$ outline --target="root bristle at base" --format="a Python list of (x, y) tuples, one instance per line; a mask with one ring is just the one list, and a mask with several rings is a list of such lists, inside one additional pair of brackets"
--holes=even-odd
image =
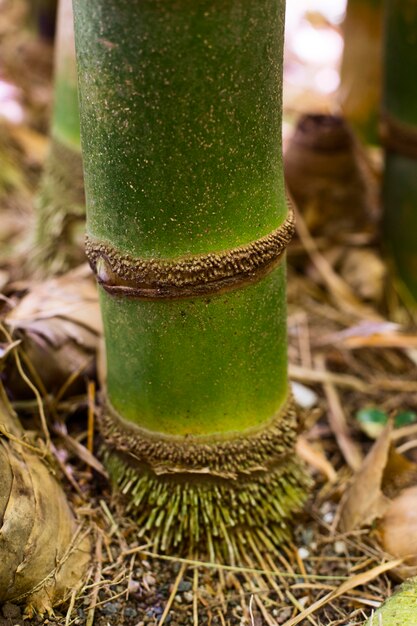
[(102, 456), (112, 480), (122, 492), (130, 498), (128, 509), (137, 521), (139, 537), (149, 537), (155, 552), (170, 552), (187, 555), (206, 554), (210, 560), (234, 564), (242, 553), (242, 546), (249, 546), (253, 540), (260, 550), (275, 551), (279, 545), (288, 540), (291, 534), (291, 519), (295, 512), (299, 511), (305, 500), (309, 480), (295, 455), (289, 455), (285, 461), (263, 475), (236, 481), (206, 481), (204, 477), (198, 477), (158, 476), (148, 468), (139, 468), (132, 464), (127, 456), (103, 445)]

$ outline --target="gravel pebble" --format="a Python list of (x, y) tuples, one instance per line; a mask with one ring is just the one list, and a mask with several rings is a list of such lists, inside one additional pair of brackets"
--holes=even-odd
[(106, 604), (105, 604), (102, 610), (104, 614), (110, 615), (114, 615), (119, 612), (121, 607), (120, 603), (116, 602), (110, 602)]
[(188, 581), (183, 581), (185, 580), (181, 581), (178, 587), (178, 591), (181, 592), (185, 592), (190, 591), (192, 587), (192, 583)]

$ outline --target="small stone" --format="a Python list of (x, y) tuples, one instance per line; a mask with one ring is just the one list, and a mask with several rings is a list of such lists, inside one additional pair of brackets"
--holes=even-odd
[(182, 580), (184, 581), (181, 581), (178, 587), (178, 591), (181, 592), (186, 592), (191, 590), (192, 586), (191, 582)]
[(291, 617), (292, 611), (290, 608), (287, 608), (280, 610), (277, 619), (278, 624), (283, 624)]
[(150, 587), (155, 585), (156, 583), (156, 579), (150, 574), (146, 573), (143, 577), (143, 582), (145, 586), (149, 588)]
[(137, 611), (135, 608), (131, 607), (127, 607), (124, 609), (124, 613), (125, 617), (132, 618), (136, 617), (137, 615)]
[(129, 588), (129, 593), (135, 593), (139, 591), (140, 591), (140, 584), (137, 580), (131, 579), (129, 582), (128, 590)]
[(158, 606), (152, 606), (152, 608), (147, 610), (146, 612), (146, 616), (152, 618), (159, 618), (161, 615), (163, 611), (162, 607)]
[(311, 409), (317, 404), (318, 400), (318, 396), (314, 391), (302, 384), (297, 382), (292, 382), (291, 384), (294, 397), (298, 405), (305, 409)]
[(328, 512), (323, 515), (323, 520), (326, 524), (330, 524), (333, 522), (334, 518), (334, 513), (332, 512)]
[(179, 604), (183, 603), (182, 602), (182, 598), (181, 595), (177, 594), (175, 597), (175, 601)]
[(105, 604), (103, 608), (103, 612), (107, 615), (114, 615), (119, 612), (119, 611), (121, 607), (120, 603), (116, 602), (110, 602)]
[(346, 545), (344, 541), (339, 540), (334, 543), (334, 547), (335, 553), (339, 555), (347, 553), (346, 552)]
[(308, 549), (304, 547), (300, 547), (298, 550), (298, 554), (301, 559), (303, 560), (309, 557), (310, 553)]
[(187, 603), (191, 603), (193, 600), (193, 593), (190, 591), (186, 591), (183, 593), (183, 597), (184, 599)]

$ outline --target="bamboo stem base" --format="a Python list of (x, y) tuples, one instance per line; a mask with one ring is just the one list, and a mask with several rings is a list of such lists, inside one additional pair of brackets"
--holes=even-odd
[[(177, 438), (172, 438), (172, 458), (165, 456), (169, 446), (168, 437), (162, 437), (158, 445), (157, 434), (152, 437), (153, 444), (140, 439), (140, 428), (136, 441), (132, 435), (135, 429), (128, 425), (123, 438), (119, 420), (113, 433), (109, 433), (109, 420), (102, 420), (101, 425), (106, 434), (101, 453), (112, 480), (130, 500), (128, 508), (136, 518), (139, 536), (149, 538), (155, 551), (172, 552), (188, 556), (199, 554), (207, 556), (210, 560), (234, 563), (239, 561), (243, 547), (253, 540), (260, 550), (274, 551), (291, 536), (292, 516), (303, 506), (310, 481), (295, 454), (294, 448), (297, 431), (296, 416), (293, 403), (289, 402), (262, 432), (239, 434), (232, 438), (201, 442), (183, 440), (182, 449)], [(159, 464), (155, 451), (161, 455)]]

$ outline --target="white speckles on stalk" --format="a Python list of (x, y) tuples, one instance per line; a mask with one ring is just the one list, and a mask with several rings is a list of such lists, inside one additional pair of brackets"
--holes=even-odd
[[(147, 0), (129, 5), (129, 19), (125, 18), (128, 5), (122, 0), (92, 0), (84, 6), (79, 2), (80, 28), (84, 51), (80, 66), (80, 80), (86, 87), (82, 102), (88, 197), (98, 196), (101, 200), (89, 214), (88, 232), (97, 237), (106, 236), (118, 247), (133, 255), (177, 256), (186, 253), (203, 253), (240, 245), (275, 229), (286, 215), (281, 167), (280, 96), (280, 4), (273, 0), (264, 0), (256, 4), (242, 0), (190, 3), (183, 0)], [(98, 43), (87, 26), (88, 14), (100, 13), (97, 29), (99, 38), (119, 45), (110, 48)], [(102, 229), (102, 214), (114, 214), (110, 232)], [(123, 183), (133, 172), (135, 177), (130, 186)], [(166, 207), (174, 220), (162, 219)], [(141, 223), (140, 237), (135, 225)]]

